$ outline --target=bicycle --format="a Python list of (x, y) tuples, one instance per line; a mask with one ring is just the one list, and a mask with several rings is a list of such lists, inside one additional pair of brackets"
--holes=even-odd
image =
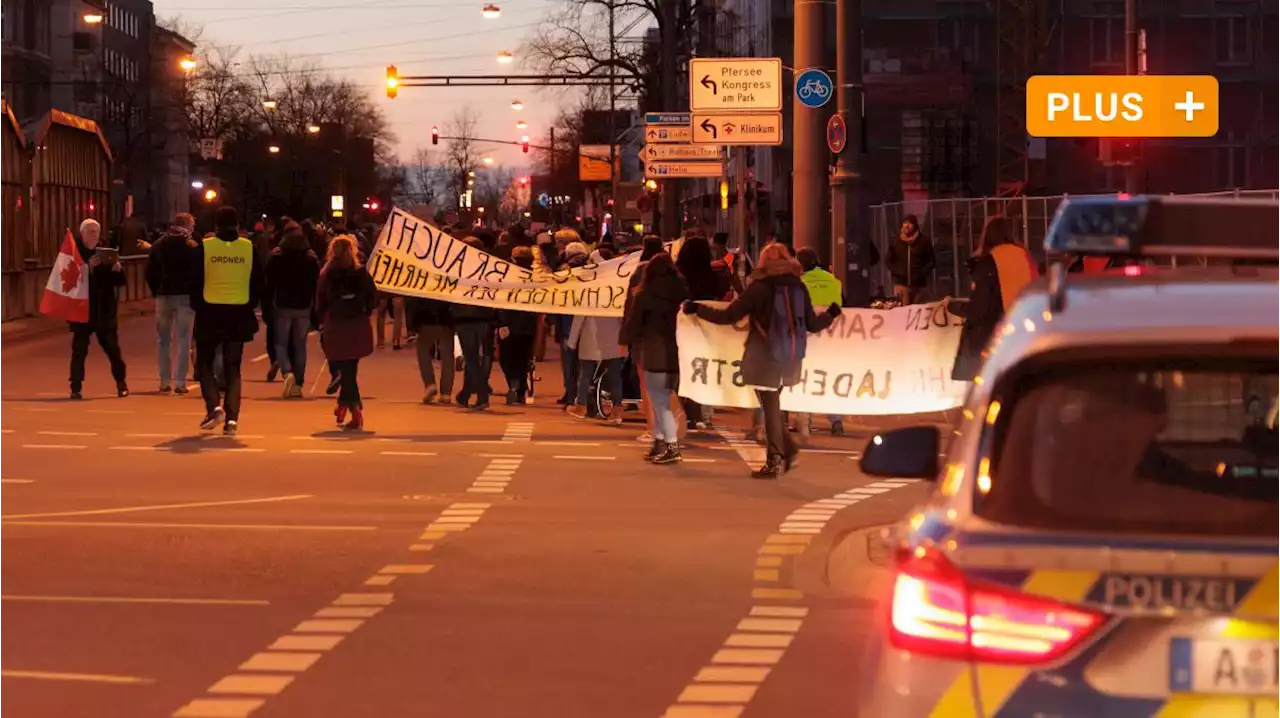
[[(628, 356), (624, 361), (622, 373), (623, 381), (623, 396), (620, 401), (624, 411), (631, 410), (638, 410), (641, 406), (639, 377), (633, 362)], [(600, 416), (607, 417), (611, 415), (615, 407), (615, 400), (605, 388), (603, 380), (605, 363), (600, 361), (594, 372), (589, 387), (589, 394), (594, 400), (596, 410)]]

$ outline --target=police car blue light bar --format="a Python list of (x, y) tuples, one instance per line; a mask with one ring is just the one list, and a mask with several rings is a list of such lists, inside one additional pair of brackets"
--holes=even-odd
[(1269, 260), (1280, 258), (1280, 203), (1274, 200), (1253, 200), (1148, 196), (1132, 196), (1069, 198), (1061, 204), (1046, 234), (1045, 249), (1051, 254), (1136, 256), (1141, 257), (1182, 256)]

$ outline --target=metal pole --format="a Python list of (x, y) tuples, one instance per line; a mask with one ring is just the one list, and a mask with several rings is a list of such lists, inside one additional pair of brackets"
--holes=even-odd
[[(1124, 11), (1124, 52), (1125, 74), (1130, 75), (1138, 74), (1138, 21), (1136, 9), (1136, 0), (1125, 0)], [(1126, 193), (1133, 194), (1138, 193), (1138, 168), (1135, 160), (1124, 166), (1124, 184)]]
[[(822, 256), (827, 254), (827, 244), (825, 240), (826, 218), (823, 213), (824, 185), (827, 180), (828, 154), (824, 140), (823, 115), (821, 111), (805, 107), (797, 97), (793, 97), (793, 163), (792, 240), (794, 249), (812, 248)], [(811, 68), (823, 68), (824, 7), (831, 0), (797, 0), (794, 7), (794, 51), (796, 76)]]
[(736, 196), (736, 202), (734, 206), (731, 229), (731, 248), (736, 251), (745, 248), (746, 228), (746, 149), (742, 146), (737, 146), (733, 148), (734, 160), (734, 174), (733, 179)]
[[(548, 187), (553, 197), (559, 197), (556, 175), (556, 157), (555, 128), (553, 124), (549, 131), (549, 158), (550, 174)], [(556, 225), (559, 221), (559, 217), (562, 211), (558, 202), (553, 201), (549, 217), (551, 223)], [(532, 206), (532, 185), (530, 185), (530, 203)]]
[[(660, 84), (662, 91), (662, 111), (673, 112), (681, 111), (682, 107), (677, 90), (677, 69), (676, 59), (678, 54), (677, 13), (677, 0), (657, 0), (661, 11), (660, 34)], [(660, 184), (661, 188), (659, 224), (658, 231), (664, 240), (674, 239), (679, 233), (681, 216), (679, 203), (678, 184), (676, 180), (662, 180)]]
[(861, 29), (862, 0), (836, 0), (837, 73), (837, 113), (845, 123), (847, 141), (843, 150), (836, 156), (836, 168), (830, 180), (833, 200), (832, 258), (835, 272), (843, 281), (846, 303), (851, 306), (865, 307), (870, 305), (871, 293), (869, 236), (862, 218), (865, 209), (862, 205), (860, 163), (862, 148), (864, 113)]
[[(615, 20), (615, 3), (611, 0), (608, 5), (609, 47), (610, 64), (609, 69), (609, 148), (610, 180), (611, 186), (610, 197), (615, 201), (614, 212), (617, 213), (618, 177), (616, 162), (616, 114), (615, 69), (616, 51)], [(612, 232), (614, 218), (610, 217), (610, 231)]]

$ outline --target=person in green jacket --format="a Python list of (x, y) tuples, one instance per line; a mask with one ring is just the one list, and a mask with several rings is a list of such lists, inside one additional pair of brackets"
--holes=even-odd
[[(796, 256), (801, 265), (803, 272), (801, 278), (807, 289), (814, 307), (826, 307), (833, 304), (843, 305), (843, 290), (841, 280), (821, 266), (817, 252), (813, 249), (807, 247), (798, 251)], [(811, 414), (796, 413), (797, 429), (803, 443), (807, 443), (811, 431), (812, 419)], [(842, 416), (832, 414), (829, 418), (831, 426), (830, 430), (833, 435), (843, 434), (844, 430)]]

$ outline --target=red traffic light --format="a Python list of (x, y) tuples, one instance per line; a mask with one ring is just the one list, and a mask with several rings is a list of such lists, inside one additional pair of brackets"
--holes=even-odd
[(521, 145), (523, 153), (529, 153), (530, 147), (530, 142), (529, 137), (526, 135), (521, 137)]
[(439, 141), (439, 129), (436, 125), (431, 128), (431, 140), (433, 145), (438, 145)]
[(527, 186), (529, 183), (529, 178), (527, 177), (521, 177), (519, 181), (521, 186)]

